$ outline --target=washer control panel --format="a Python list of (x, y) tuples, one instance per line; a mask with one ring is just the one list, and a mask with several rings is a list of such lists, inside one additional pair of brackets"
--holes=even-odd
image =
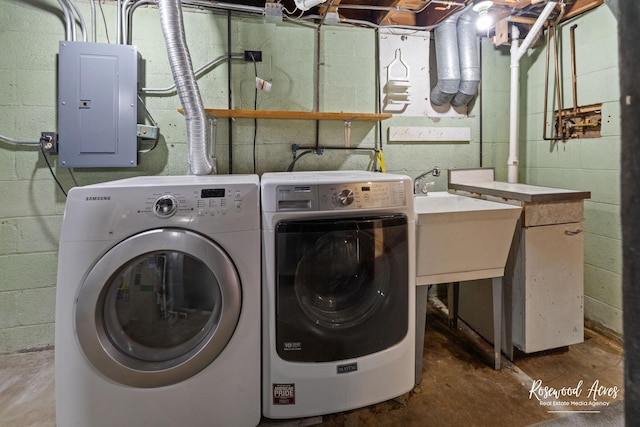
[(315, 211), (368, 209), (407, 206), (405, 183), (401, 181), (383, 181), (381, 182), (364, 182), (339, 184), (289, 185), (281, 185), (277, 187), (277, 211)]

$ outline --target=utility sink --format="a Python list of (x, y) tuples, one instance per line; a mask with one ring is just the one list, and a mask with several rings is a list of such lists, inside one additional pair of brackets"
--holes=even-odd
[(414, 203), (416, 226), (416, 258), (417, 285), (454, 282), (494, 277), (502, 277), (517, 221), (521, 212), (521, 207), (443, 192), (431, 192), (426, 195), (415, 196)]

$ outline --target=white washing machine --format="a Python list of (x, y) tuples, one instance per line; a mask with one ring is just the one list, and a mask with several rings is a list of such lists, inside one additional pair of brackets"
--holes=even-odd
[(58, 426), (254, 426), (260, 422), (260, 250), (259, 181), (256, 175), (220, 176), (140, 177), (71, 189), (68, 196), (61, 233), (56, 300), (55, 353), (56, 416)]
[(293, 418), (340, 412), (388, 400), (410, 391), (414, 385), (415, 285), (414, 225), (412, 180), (407, 176), (366, 172), (333, 172), (266, 173), (261, 178), (263, 245), (263, 415), (269, 418)]

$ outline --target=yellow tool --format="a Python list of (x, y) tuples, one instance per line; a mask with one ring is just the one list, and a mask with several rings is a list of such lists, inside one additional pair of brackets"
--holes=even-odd
[(384, 155), (381, 149), (380, 150), (376, 150), (376, 157), (380, 170), (381, 173), (385, 173), (385, 166), (384, 159)]

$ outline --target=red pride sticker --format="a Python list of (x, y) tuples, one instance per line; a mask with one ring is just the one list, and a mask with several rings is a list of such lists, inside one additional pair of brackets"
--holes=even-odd
[(295, 384), (273, 384), (273, 405), (290, 405), (295, 404)]

